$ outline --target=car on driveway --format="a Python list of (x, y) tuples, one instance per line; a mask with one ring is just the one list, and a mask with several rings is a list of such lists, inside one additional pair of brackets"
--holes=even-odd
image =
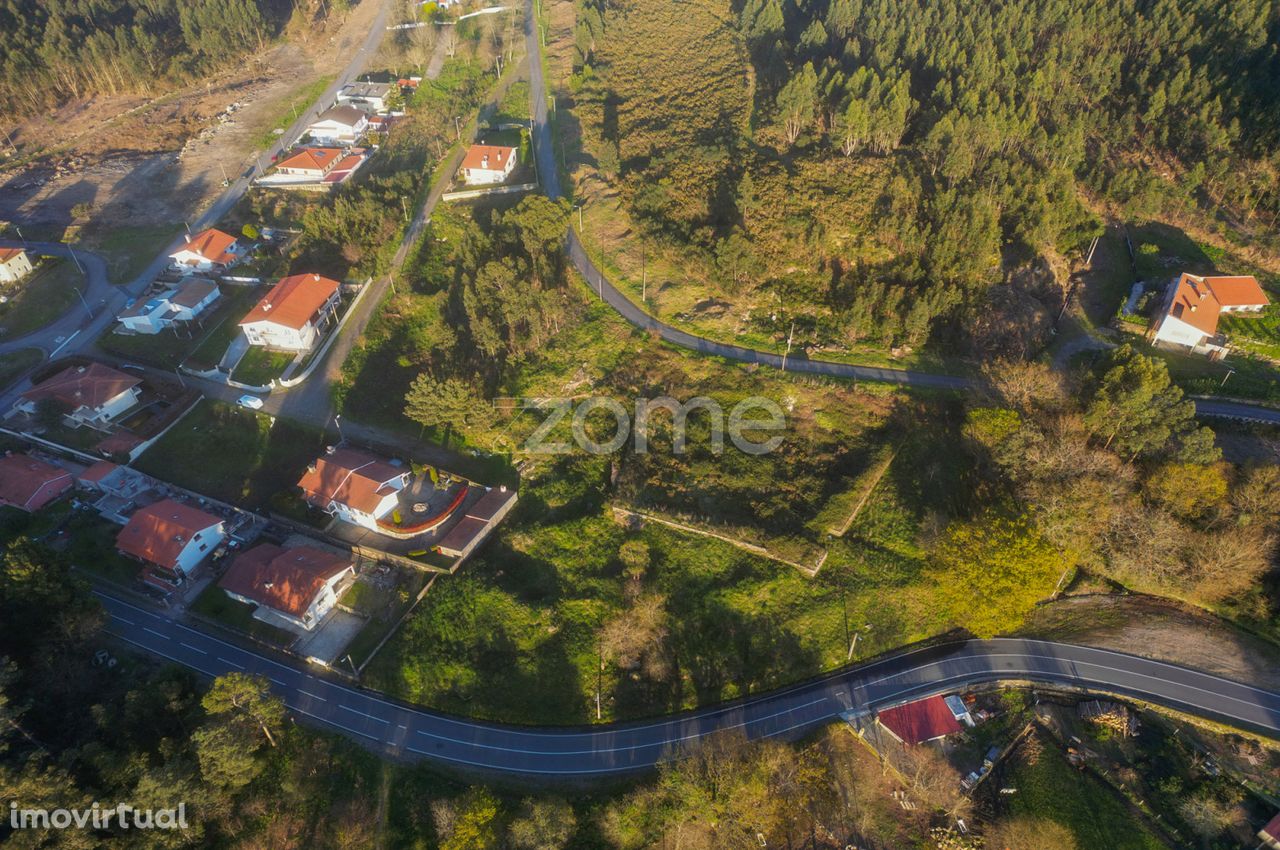
[(260, 410), (264, 407), (264, 402), (260, 397), (247, 394), (240, 397), (237, 402), (238, 406), (250, 410)]

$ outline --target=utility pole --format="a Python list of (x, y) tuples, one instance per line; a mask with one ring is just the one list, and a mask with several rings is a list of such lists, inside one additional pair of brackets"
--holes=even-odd
[(1229, 368), (1227, 373), (1224, 377), (1220, 385), (1220, 388), (1225, 387), (1226, 382), (1233, 373), (1234, 375), (1234, 369)]
[(409, 220), (409, 215), (407, 211), (407, 205), (405, 197), (401, 196), (400, 198), (404, 215), (405, 221), (408, 222)]
[[(76, 256), (73, 248), (68, 244), (68, 251), (79, 272), (85, 279), (85, 285), (88, 286), (88, 278), (83, 267)], [(89, 319), (93, 319), (93, 314), (79, 286), (72, 286), (78, 296), (84, 308)]]
[(461, 138), (460, 123), (460, 117), (455, 115), (454, 119), (455, 123), (455, 127), (457, 135), (457, 139), (459, 142)]
[(642, 303), (647, 304), (647, 274), (645, 262), (645, 248), (642, 240), (641, 243), (641, 253), (642, 275)]
[(782, 362), (781, 370), (785, 372), (788, 357), (791, 349), (794, 333), (794, 319), (791, 324), (787, 343), (787, 347)]
[(341, 414), (335, 414), (334, 419), (334, 424), (337, 429), (339, 437), (339, 443), (341, 444), (345, 441), (341, 430), (340, 422)]

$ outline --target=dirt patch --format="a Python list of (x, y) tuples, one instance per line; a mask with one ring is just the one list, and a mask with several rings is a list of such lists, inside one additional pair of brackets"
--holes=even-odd
[(1092, 595), (1064, 598), (1039, 608), (1022, 631), (1024, 635), (1113, 650), (1184, 665), (1234, 680), (1246, 682), (1280, 692), (1280, 646), (1248, 633), (1204, 612), (1169, 601), (1143, 596)]
[(306, 29), (306, 42), (296, 39), (276, 44), (263, 53), (177, 92), (153, 99), (142, 97), (103, 97), (71, 102), (52, 112), (26, 119), (10, 132), (21, 153), (40, 152), (0, 176), (0, 219), (57, 227), (86, 222), (72, 210), (87, 204), (89, 227), (106, 230), (125, 221), (138, 226), (162, 225), (189, 219), (219, 195), (224, 177), (233, 178), (248, 167), (265, 131), (293, 120), (288, 111), (292, 96), (317, 80), (341, 70), (372, 24), (382, 0), (363, 0), (343, 19)]

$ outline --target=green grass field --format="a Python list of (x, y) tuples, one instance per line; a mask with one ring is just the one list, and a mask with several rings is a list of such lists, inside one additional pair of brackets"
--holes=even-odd
[(308, 464), (324, 450), (324, 435), (320, 432), (283, 419), (272, 420), (270, 416), (239, 409), (205, 398), (197, 408), (138, 459), (136, 466), (144, 472), (203, 494), (251, 509), (265, 509), (276, 494), (291, 492)]
[(74, 308), (82, 310), (76, 290), (85, 288), (85, 279), (70, 259), (44, 258), (37, 269), (25, 279), (5, 288), (2, 293), (8, 296), (8, 301), (0, 306), (0, 340), (14, 339), (42, 328)]
[(251, 346), (231, 375), (234, 380), (254, 386), (266, 386), (273, 380), (279, 378), (283, 371), (295, 359), (295, 353), (275, 352), (256, 346)]
[(44, 357), (43, 353), (36, 349), (22, 349), (8, 354), (0, 355), (0, 387), (8, 386), (12, 382), (20, 375), (43, 361)]
[(1016, 756), (1011, 768), (1002, 781), (1002, 785), (1016, 788), (1018, 792), (1008, 798), (1010, 813), (1030, 815), (1055, 821), (1067, 827), (1074, 833), (1080, 848), (1107, 848), (1111, 850), (1166, 850), (1166, 845), (1147, 828), (1121, 799), (1093, 775), (1073, 768), (1056, 748), (1045, 742), (1034, 759)]

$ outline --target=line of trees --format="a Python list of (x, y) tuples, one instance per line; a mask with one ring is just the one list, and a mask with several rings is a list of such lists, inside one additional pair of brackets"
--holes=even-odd
[(22, 114), (38, 111), (69, 98), (100, 94), (151, 93), (261, 47), (290, 5), (269, 0), (0, 0), (0, 74), (0, 106), (4, 111)]

